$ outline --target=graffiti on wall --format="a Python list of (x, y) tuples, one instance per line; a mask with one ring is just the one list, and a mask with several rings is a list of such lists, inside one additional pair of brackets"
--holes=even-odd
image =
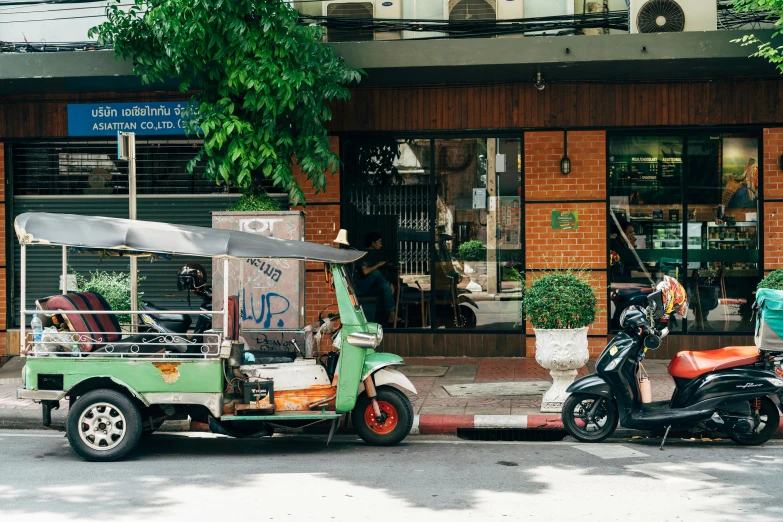
[[(257, 259), (230, 261), (228, 277), (230, 294), (238, 296), (242, 329), (248, 332), (261, 329), (295, 329), (304, 327), (304, 268), (301, 262), (278, 259)], [(302, 240), (304, 235), (304, 219), (300, 212), (281, 212), (271, 215), (258, 216), (247, 213), (213, 213), (213, 228), (241, 231), (284, 240)], [(213, 264), (214, 288), (222, 288), (222, 262), (216, 260)], [(222, 309), (220, 292), (214, 292), (214, 310)], [(244, 337), (251, 345), (254, 337), (249, 333)]]

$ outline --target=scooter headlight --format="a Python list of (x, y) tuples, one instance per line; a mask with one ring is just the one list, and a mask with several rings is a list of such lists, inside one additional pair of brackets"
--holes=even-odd
[(615, 369), (619, 364), (621, 360), (620, 358), (616, 358), (610, 362), (605, 368), (604, 371), (610, 371)]

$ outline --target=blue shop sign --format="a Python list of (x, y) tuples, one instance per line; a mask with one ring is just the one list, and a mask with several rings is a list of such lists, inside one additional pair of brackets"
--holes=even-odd
[(68, 116), (68, 136), (109, 136), (116, 137), (118, 131), (133, 132), (139, 135), (172, 135), (185, 133), (185, 125), (182, 119), (182, 113), (188, 106), (187, 100), (177, 102), (145, 102), (123, 103), (81, 104), (68, 104), (67, 108)]

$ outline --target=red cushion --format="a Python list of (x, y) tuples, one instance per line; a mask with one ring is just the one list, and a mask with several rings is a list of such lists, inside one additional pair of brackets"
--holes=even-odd
[(668, 369), (669, 374), (673, 377), (688, 379), (692, 379), (709, 372), (753, 364), (761, 359), (759, 350), (754, 346), (745, 346), (741, 347), (728, 347), (714, 350), (698, 351), (680, 351), (671, 362)]
[[(121, 337), (121, 327), (115, 315), (111, 314), (103, 315), (83, 314), (66, 314), (65, 316), (73, 332), (87, 334), (94, 340), (99, 342), (94, 342), (84, 339), (79, 343), (81, 351), (91, 351), (103, 347), (106, 343), (117, 342)], [(93, 292), (80, 292), (54, 296), (46, 302), (46, 309), (50, 311), (63, 310), (67, 311), (76, 310), (101, 310), (112, 311), (111, 307), (100, 294)]]

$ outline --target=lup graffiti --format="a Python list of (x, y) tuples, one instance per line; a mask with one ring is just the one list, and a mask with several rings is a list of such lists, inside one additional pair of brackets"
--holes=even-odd
[[(270, 328), (273, 320), (277, 316), (281, 316), (289, 310), (290, 306), (290, 301), (286, 297), (274, 292), (259, 295), (259, 303), (255, 300), (252, 291), (249, 294), (242, 289), (238, 296), (242, 304), (241, 308), (243, 321), (251, 319), (258, 325), (260, 325), (264, 328)], [(277, 317), (276, 327), (283, 327), (285, 324), (282, 317)]]

